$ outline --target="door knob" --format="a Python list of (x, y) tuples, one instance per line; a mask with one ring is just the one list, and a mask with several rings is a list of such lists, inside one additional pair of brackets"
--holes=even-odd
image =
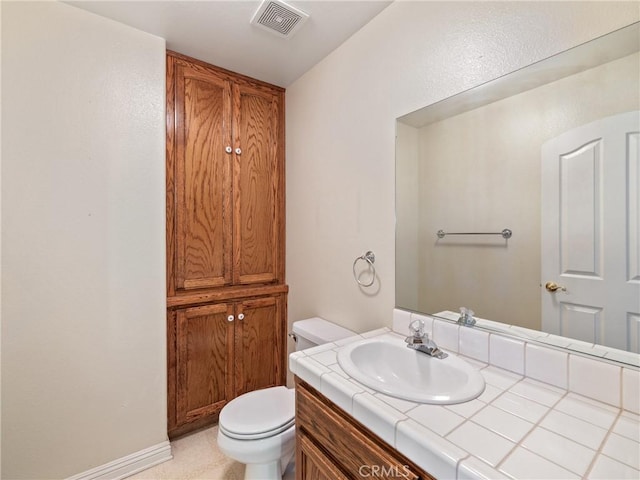
[(545, 284), (545, 289), (550, 292), (555, 292), (558, 290), (565, 292), (566, 292), (566, 287), (560, 285), (552, 281), (550, 281)]
[(242, 151), (240, 148), (236, 148), (235, 151), (235, 152), (237, 155), (241, 155)]
[(226, 153), (232, 153), (232, 151), (233, 151), (231, 146), (227, 146), (225, 149)]
[(227, 320), (229, 322), (235, 321), (234, 320), (234, 316), (232, 315), (228, 315)]
[(241, 320), (243, 320), (245, 316), (243, 315), (245, 314), (241, 313), (238, 315), (238, 319)]

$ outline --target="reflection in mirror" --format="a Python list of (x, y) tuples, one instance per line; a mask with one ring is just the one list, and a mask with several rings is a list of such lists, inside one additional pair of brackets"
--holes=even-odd
[[(470, 307), (478, 317), (546, 333), (550, 343), (559, 343), (552, 334), (582, 341), (560, 345), (591, 352), (603, 351), (595, 344), (640, 353), (640, 32), (638, 22), (620, 30), (410, 114), (397, 120), (396, 167), (396, 303), (399, 308), (453, 318), (460, 307)], [(499, 235), (436, 235), (439, 230), (456, 233), (500, 233), (504, 228), (513, 231), (510, 239)]]

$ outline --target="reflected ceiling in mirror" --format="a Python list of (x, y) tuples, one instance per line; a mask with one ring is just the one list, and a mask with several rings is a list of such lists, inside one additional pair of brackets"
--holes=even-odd
[[(637, 353), (640, 349), (640, 163), (638, 126), (621, 135), (626, 154), (608, 154), (611, 141), (598, 131), (624, 114), (640, 123), (640, 29), (637, 23), (399, 118), (396, 135), (396, 305), (407, 310), (450, 317), (462, 306), (473, 309), (478, 317), (525, 329), (522, 333), (540, 331), (577, 340), (567, 344), (552, 339), (550, 343), (602, 355), (601, 345)], [(608, 289), (627, 303), (625, 312), (612, 315), (602, 300), (590, 301)], [(610, 255), (624, 249), (624, 264), (614, 268), (620, 285), (605, 287), (612, 271)], [(610, 186), (614, 170), (611, 157), (625, 157), (619, 185)], [(436, 235), (439, 230), (449, 233), (501, 233), (505, 228), (513, 232), (511, 239), (498, 235)], [(587, 279), (588, 292), (578, 295), (577, 279)], [(625, 218), (624, 226), (608, 227), (609, 218)], [(550, 280), (562, 287), (553, 293), (543, 287)], [(609, 207), (611, 198), (623, 202)], [(612, 228), (625, 230), (614, 236)], [(559, 252), (554, 258), (552, 247)]]

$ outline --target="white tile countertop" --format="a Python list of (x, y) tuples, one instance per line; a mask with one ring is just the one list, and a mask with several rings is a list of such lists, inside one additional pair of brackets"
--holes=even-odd
[[(579, 357), (571, 360), (572, 355), (516, 341), (512, 339), (463, 327), (454, 331), (430, 318), (429, 328), (440, 347), (452, 354), (456, 354), (478, 368), (486, 381), (485, 391), (476, 400), (454, 405), (428, 405), (397, 399), (369, 389), (348, 376), (337, 363), (337, 351), (342, 345), (365, 338), (390, 335), (403, 337), (386, 328), (290, 354), (290, 370), (419, 466), (439, 479), (572, 479), (576, 478), (607, 479), (640, 479), (640, 427), (638, 385), (639, 371)], [(590, 392), (602, 390), (604, 386), (618, 391), (597, 393), (591, 398)], [(611, 375), (617, 376), (617, 382), (610, 379)]]

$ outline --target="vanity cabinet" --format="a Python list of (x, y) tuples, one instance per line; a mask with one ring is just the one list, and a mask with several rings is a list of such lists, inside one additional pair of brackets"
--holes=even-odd
[(310, 386), (296, 377), (296, 480), (345, 479), (376, 478), (429, 479), (433, 480), (432, 476), (419, 468), (350, 416)]
[(169, 370), (169, 404), (176, 405), (169, 413), (169, 429), (172, 434), (181, 433), (215, 420), (226, 403), (237, 396), (249, 391), (284, 384), (285, 380), (285, 367), (282, 360), (285, 354), (285, 335), (282, 319), (285, 314), (285, 295), (276, 295), (231, 301), (169, 310), (168, 325), (172, 366)]
[(167, 136), (166, 169), (168, 353), (168, 401), (169, 435), (173, 437), (216, 421), (221, 408), (234, 397), (251, 390), (284, 384), (286, 380), (286, 297), (288, 288), (284, 282), (284, 89), (236, 74), (174, 52), (167, 52)]

